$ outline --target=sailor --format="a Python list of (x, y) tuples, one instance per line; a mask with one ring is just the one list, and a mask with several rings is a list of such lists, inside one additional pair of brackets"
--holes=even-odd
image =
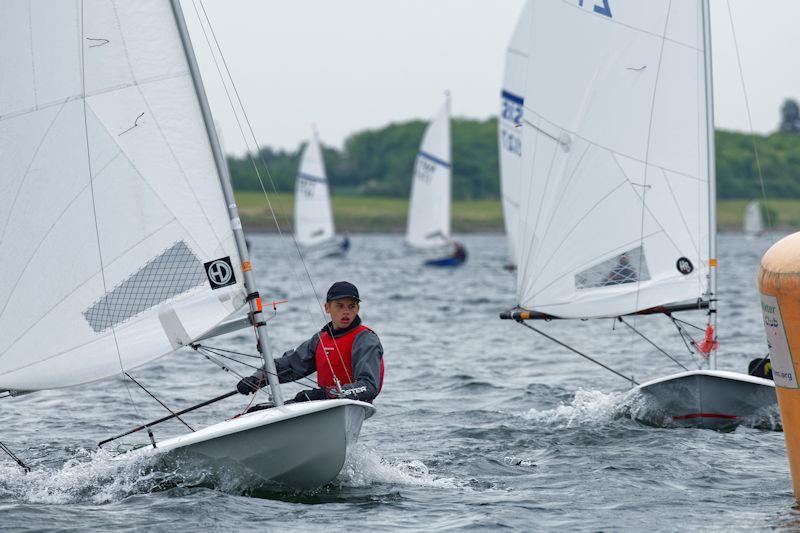
[(465, 246), (458, 242), (453, 241), (454, 251), (453, 258), (462, 263), (466, 261), (467, 257), (467, 252)]
[[(309, 339), (274, 361), (280, 383), (298, 380), (317, 371), (318, 388), (300, 391), (294, 398), (294, 402), (339, 398), (344, 398), (372, 402), (381, 390), (384, 371), (382, 346), (376, 333), (362, 323), (358, 314), (360, 309), (360, 296), (356, 286), (343, 280), (333, 284), (328, 291), (324, 309), (331, 317), (331, 321)], [(250, 376), (243, 378), (237, 385), (237, 391), (246, 395), (267, 384), (264, 367)]]
[(343, 238), (340, 245), (341, 250), (342, 254), (348, 252), (351, 246), (349, 235), (346, 231), (343, 235)]

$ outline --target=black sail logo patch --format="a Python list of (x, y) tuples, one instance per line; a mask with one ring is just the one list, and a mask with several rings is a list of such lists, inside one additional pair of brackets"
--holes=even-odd
[(212, 290), (235, 284), (236, 280), (234, 270), (229, 256), (204, 263), (204, 267)]
[(691, 273), (694, 269), (693, 265), (689, 259), (685, 257), (682, 257), (677, 260), (676, 265), (677, 270), (683, 275), (687, 275)]

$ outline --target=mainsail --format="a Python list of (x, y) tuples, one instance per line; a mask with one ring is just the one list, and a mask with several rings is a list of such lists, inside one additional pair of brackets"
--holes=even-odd
[(303, 152), (299, 171), (296, 178), (295, 197), (294, 226), (295, 236), (298, 243), (304, 246), (312, 246), (331, 239), (335, 233), (328, 183), (321, 148), (316, 133), (310, 139)]
[(71, 386), (112, 376), (167, 354), (214, 327), (244, 303), (243, 274), (207, 132), (170, 1), (150, 0), (133, 2), (8, 2), (0, 19), (0, 65), (4, 88), (0, 96), (0, 329), (0, 389), (31, 390)]
[(409, 245), (419, 248), (430, 248), (444, 245), (450, 241), (451, 195), (451, 162), (449, 100), (449, 96), (426, 129), (416, 161), (412, 184), (406, 236), (406, 241)]
[(517, 301), (521, 307), (565, 318), (616, 316), (678, 301), (701, 298), (709, 290), (709, 269), (714, 225), (710, 209), (709, 129), (714, 121), (706, 105), (709, 76), (705, 65), (703, 3), (692, 0), (677, 1), (595, 0), (588, 2), (544, 0), (533, 2), (528, 27), (529, 49), (525, 82), (520, 200)]
[(519, 196), (522, 156), (522, 124), (527, 63), (530, 48), (528, 34), (532, 9), (532, 1), (527, 1), (520, 17), (506, 53), (506, 61), (504, 79), (501, 94), (501, 104), (498, 125), (499, 144), (500, 180), (504, 221), (511, 263), (516, 265), (519, 234), (519, 222), (520, 200)]

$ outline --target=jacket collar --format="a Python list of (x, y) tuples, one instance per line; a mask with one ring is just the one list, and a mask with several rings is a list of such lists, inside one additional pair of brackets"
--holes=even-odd
[(361, 320), (358, 314), (350, 325), (344, 328), (338, 329), (334, 329), (332, 321), (327, 324), (321, 329), (321, 333), (328, 332), (332, 337), (336, 338), (346, 334), (352, 331), (357, 328), (361, 325)]

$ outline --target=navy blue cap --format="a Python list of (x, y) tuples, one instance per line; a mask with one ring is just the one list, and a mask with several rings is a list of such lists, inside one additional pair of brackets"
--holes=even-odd
[(355, 300), (360, 302), (359, 292), (355, 285), (345, 281), (340, 281), (334, 283), (329, 289), (327, 293), (327, 301), (331, 301), (346, 298), (352, 298)]

